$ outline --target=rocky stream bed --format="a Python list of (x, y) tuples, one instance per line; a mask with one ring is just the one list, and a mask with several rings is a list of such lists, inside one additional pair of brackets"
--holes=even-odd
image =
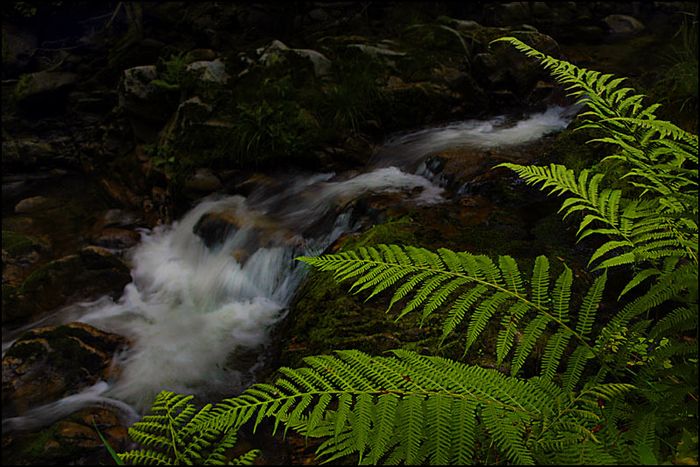
[[(531, 259), (540, 254), (561, 258), (581, 276), (591, 243), (574, 241), (575, 230), (557, 215), (558, 202), (521, 183), (506, 169), (492, 169), (500, 162), (535, 163), (562, 162), (575, 169), (601, 158), (603, 145), (585, 144), (589, 135), (567, 129), (578, 110), (537, 64), (504, 45), (489, 45), (498, 36), (513, 35), (544, 52), (589, 67), (632, 77), (642, 85), (655, 80), (649, 50), (661, 49), (679, 23), (684, 3), (544, 2), (487, 3), (299, 2), (274, 4), (79, 2), (72, 6), (40, 4), (35, 11), (21, 9), (33, 2), (14, 2), (3, 17), (3, 121), (2, 182), (3, 464), (69, 464), (112, 463), (95, 429), (95, 425), (117, 451), (128, 448), (127, 430), (161, 388), (196, 394), (200, 403), (238, 393), (251, 383), (273, 377), (276, 367), (297, 365), (303, 357), (345, 348), (379, 352), (399, 347), (436, 352), (441, 329), (409, 319), (396, 321), (386, 313), (387, 297), (366, 302), (323, 273), (304, 270), (294, 257), (384, 243), (398, 243)], [(259, 464), (313, 463), (313, 446), (294, 436), (272, 436), (263, 431), (243, 434), (240, 449), (262, 448)], [(491, 367), (486, 341), (471, 360)], [(448, 356), (460, 351), (449, 343), (439, 351)]]

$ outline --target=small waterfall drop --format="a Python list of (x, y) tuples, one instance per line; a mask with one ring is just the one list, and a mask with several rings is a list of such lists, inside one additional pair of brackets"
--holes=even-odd
[[(148, 406), (157, 392), (164, 389), (191, 394), (234, 394), (253, 382), (254, 365), (240, 366), (235, 356), (242, 351), (259, 351), (269, 344), (269, 330), (285, 316), (288, 305), (306, 270), (296, 256), (321, 253), (343, 233), (351, 230), (349, 205), (365, 193), (405, 192), (407, 202), (430, 205), (443, 201), (443, 189), (415, 171), (430, 153), (451, 147), (467, 145), (483, 148), (527, 142), (566, 127), (573, 116), (568, 108), (553, 107), (507, 126), (504, 116), (485, 121), (472, 120), (400, 135), (391, 139), (377, 152), (368, 171), (343, 179), (331, 174), (283, 175), (270, 186), (259, 186), (246, 196), (238, 195), (204, 199), (176, 223), (142, 232), (141, 243), (130, 252), (132, 282), (127, 285), (121, 298), (115, 302), (106, 297), (90, 303), (76, 303), (43, 320), (42, 325), (81, 321), (107, 331), (125, 335), (133, 344), (118, 360), (122, 371), (116, 381), (102, 382), (80, 393), (33, 410), (23, 416), (3, 421), (3, 427), (11, 429), (48, 423), (81, 405), (109, 401), (133, 418), (132, 406), (139, 412)], [(209, 246), (195, 233), (198, 222), (210, 213), (224, 213), (237, 223), (220, 242)], [(3, 338), (3, 351), (12, 342)]]

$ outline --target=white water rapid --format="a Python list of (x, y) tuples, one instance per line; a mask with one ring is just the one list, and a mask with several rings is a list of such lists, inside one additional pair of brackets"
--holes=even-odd
[[(433, 204), (444, 201), (442, 188), (414, 173), (418, 164), (434, 151), (464, 145), (484, 148), (519, 144), (535, 140), (547, 133), (565, 128), (573, 116), (567, 109), (553, 107), (545, 112), (531, 115), (508, 126), (503, 116), (486, 121), (466, 121), (406, 134), (390, 139), (374, 159), (369, 171), (352, 176), (325, 174), (282, 176), (274, 183), (258, 187), (245, 197), (240, 195), (204, 199), (176, 223), (143, 232), (140, 244), (129, 252), (133, 279), (117, 302), (107, 298), (88, 303), (78, 303), (60, 310), (33, 326), (81, 321), (101, 329), (127, 336), (133, 345), (117, 360), (122, 370), (115, 381), (101, 382), (82, 392), (3, 422), (3, 429), (29, 429), (48, 423), (84, 405), (104, 403), (121, 409), (131, 422), (136, 413), (148, 406), (157, 392), (163, 389), (206, 396), (236, 393), (252, 382), (256, 362), (241, 363), (237, 356), (247, 352), (263, 356), (271, 328), (285, 317), (288, 305), (304, 273), (304, 267), (294, 258), (300, 255), (319, 254), (343, 233), (351, 230), (349, 203), (366, 193), (405, 192), (406, 203)], [(202, 217), (209, 213), (221, 213), (235, 220), (236, 225), (221, 242), (210, 247), (193, 231)], [(3, 336), (3, 352), (18, 335)]]

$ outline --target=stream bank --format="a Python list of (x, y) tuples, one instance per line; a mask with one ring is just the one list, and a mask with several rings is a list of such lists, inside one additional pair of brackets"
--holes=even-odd
[[(595, 8), (572, 2), (568, 7), (549, 6), (535, 15), (515, 5), (442, 6), (444, 11), (427, 12), (421, 4), (405, 10), (401, 5), (374, 6), (364, 11), (357, 5), (307, 5), (285, 17), (274, 7), (199, 5), (180, 15), (176, 3), (151, 4), (129, 14), (112, 2), (99, 11), (79, 11), (82, 35), (63, 38), (64, 31), (32, 30), (32, 17), (2, 27), (13, 45), (3, 63), (3, 113), (3, 339), (72, 304), (106, 296), (116, 301), (132, 278), (134, 248), (157, 228), (169, 226), (209, 194), (250, 196), (269, 182), (272, 168), (341, 173), (362, 170), (389, 134), (451, 121), (505, 114), (513, 118), (563, 100), (540, 69), (516, 53), (488, 48), (489, 39), (512, 33), (546, 52), (575, 57), (586, 66), (608, 65), (621, 57), (597, 52), (646, 50), (676, 14), (672, 11), (643, 11), (630, 5), (600, 4)], [(393, 194), (374, 194), (355, 202), (358, 230), (335, 241), (331, 249), (397, 241), (434, 248), (441, 247), (526, 257), (541, 253), (564, 254), (569, 234), (562, 235), (553, 203), (519, 185), (503, 171), (489, 170), (498, 161), (597, 160), (596, 147), (578, 148), (582, 139), (566, 133), (515, 152), (446, 149), (426, 163), (451, 199), (438, 209), (401, 206)], [(377, 350), (407, 344), (416, 349), (434, 348), (434, 332), (404, 323), (401, 329), (383, 314), (382, 302), (366, 305), (314, 272), (290, 304), (276, 356), (259, 376), (281, 364), (294, 364), (304, 355), (350, 346)], [(3, 462), (58, 463), (106, 457), (90, 421), (97, 420), (115, 447), (125, 447), (125, 420), (119, 421), (119, 410), (101, 407), (82, 410), (40, 431), (3, 433)], [(103, 371), (118, 353), (116, 346), (104, 351), (81, 333), (78, 348), (63, 347), (51, 330), (21, 338), (47, 343), (29, 353), (3, 354), (3, 401), (12, 400), (17, 413), (26, 413), (36, 395), (25, 391), (26, 405), (14, 400), (21, 378), (12, 371), (49, 374), (53, 371), (33, 364), (76, 352), (84, 357), (87, 378), (71, 380), (51, 393), (56, 400), (88, 388), (99, 379), (118, 377)], [(647, 25), (644, 31), (623, 25), (610, 26), (604, 19), (616, 14), (640, 18)], [(571, 22), (586, 35), (582, 45), (573, 43)], [(639, 77), (643, 73), (626, 63), (617, 69)], [(39, 13), (75, 20), (60, 10)], [(214, 218), (213, 231), (229, 225)], [(255, 365), (256, 355), (236, 357)], [(374, 318), (366, 322), (366, 306)]]

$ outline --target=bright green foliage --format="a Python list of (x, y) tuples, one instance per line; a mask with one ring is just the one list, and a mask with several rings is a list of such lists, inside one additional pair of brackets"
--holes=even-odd
[(168, 60), (161, 59), (159, 64), (161, 68), (160, 78), (152, 81), (151, 84), (167, 90), (176, 90), (182, 87), (186, 80), (186, 54), (182, 53), (177, 54), (172, 54)]
[[(498, 371), (398, 350), (390, 357), (377, 357), (352, 350), (339, 352), (334, 356), (318, 356), (305, 359), (306, 367), (295, 370), (287, 368), (279, 369), (283, 376), (271, 384), (256, 384), (240, 396), (222, 401), (210, 410), (204, 410), (197, 415), (208, 433), (237, 427), (253, 419), (255, 428), (266, 415), (309, 436), (331, 436), (318, 450), (327, 463), (351, 454), (357, 454), (361, 463), (375, 463), (391, 460), (410, 464), (435, 463), (459, 463), (470, 459), (485, 436), (489, 436), (510, 461), (525, 464), (535, 463), (542, 455), (538, 446), (544, 442), (558, 444), (563, 453), (594, 442), (593, 427), (602, 420), (600, 414), (589, 409), (597, 399), (612, 399), (630, 390), (633, 386), (622, 384), (605, 384), (588, 388), (572, 400), (567, 392), (541, 378), (521, 379), (504, 375)], [(483, 417), (486, 433), (477, 433), (478, 419)], [(551, 421), (551, 425), (544, 431), (540, 422), (543, 418)], [(577, 412), (586, 413), (586, 417), (576, 418)]]
[(250, 451), (233, 460), (228, 460), (224, 452), (235, 445), (237, 430), (212, 430), (202, 429), (200, 425), (211, 413), (211, 404), (197, 411), (195, 406), (189, 403), (193, 396), (178, 395), (168, 391), (163, 391), (156, 398), (148, 414), (128, 429), (131, 438), (145, 448), (119, 454), (120, 460), (132, 464), (160, 465), (199, 464), (224, 465), (228, 464), (243, 465), (252, 465), (258, 451)]
[(238, 115), (230, 132), (231, 138), (229, 144), (229, 149), (236, 159), (241, 162), (258, 164), (266, 161), (275, 156), (298, 156), (309, 149), (311, 141), (306, 134), (317, 127), (318, 123), (313, 116), (296, 105), (290, 102), (283, 102), (279, 104), (270, 104), (264, 100), (255, 104), (241, 104), (237, 106)]
[[(600, 140), (615, 145), (617, 153), (578, 175), (564, 166), (532, 167), (503, 163), (529, 182), (568, 196), (561, 209), (565, 216), (583, 215), (578, 236), (603, 239), (603, 243), (591, 256), (594, 280), (585, 287), (567, 266), (557, 276), (550, 274), (550, 260), (540, 255), (529, 274), (522, 273), (516, 259), (506, 256), (495, 258), (444, 249), (434, 251), (409, 246), (383, 245), (301, 260), (324, 271), (332, 271), (337, 281), (352, 280), (351, 290), (372, 297), (392, 289), (389, 311), (399, 305), (397, 320), (408, 314), (420, 314), (422, 324), (441, 319), (443, 334), (465, 333), (465, 357), (490, 326), (500, 326), (496, 339), (496, 362), (510, 368), (510, 373), (397, 349), (389, 356), (373, 356), (354, 350), (306, 358), (301, 369), (282, 368), (272, 384), (256, 384), (239, 395), (198, 411), (182, 406), (190, 399), (164, 392), (154, 404), (154, 418), (145, 418), (131, 436), (138, 442), (158, 451), (132, 451), (130, 461), (162, 460), (160, 451), (170, 459), (207, 460), (201, 452), (219, 452), (214, 441), (231, 442), (233, 434), (247, 421), (256, 428), (267, 417), (306, 436), (326, 438), (316, 452), (324, 462), (356, 460), (363, 464), (455, 464), (486, 463), (495, 458), (515, 464), (653, 464), (668, 461), (697, 461), (698, 360), (697, 355), (697, 137), (654, 117), (655, 105), (645, 108), (630, 88), (618, 88), (622, 80), (583, 69), (545, 55), (512, 38), (502, 38), (541, 62), (590, 109), (583, 113), (584, 126), (602, 131)], [(609, 267), (631, 276), (611, 308), (602, 313), (600, 304), (612, 302), (606, 287)], [(627, 173), (616, 187), (608, 183), (599, 168), (613, 161)]]
[[(549, 261), (543, 255), (536, 259), (531, 280), (532, 289), (528, 291), (516, 262), (509, 256), (500, 256), (498, 267), (489, 257), (444, 249), (434, 252), (421, 248), (392, 245), (380, 245), (375, 248), (363, 247), (357, 250), (313, 258), (304, 257), (300, 259), (322, 270), (332, 271), (336, 280), (356, 279), (350, 289), (356, 292), (371, 291), (369, 298), (399, 283), (390, 303), (390, 308), (399, 301), (406, 302), (397, 319), (412, 311), (420, 311), (422, 321), (448, 302), (443, 328), (443, 340), (459, 326), (470, 311), (466, 340), (466, 351), (477, 341), (497, 313), (500, 317), (501, 325), (496, 347), (498, 363), (502, 363), (514, 347), (514, 356), (511, 363), (511, 374), (516, 375), (547, 329), (556, 333), (543, 357), (543, 376), (551, 379), (555, 374), (563, 351), (572, 337), (586, 347), (607, 276), (602, 275), (595, 281), (578, 312), (570, 313), (572, 271), (566, 267), (550, 288)], [(577, 327), (569, 326), (571, 316), (578, 317)], [(527, 329), (521, 337), (519, 332), (520, 328)]]
[(580, 68), (565, 61), (546, 56), (514, 38), (501, 38), (530, 56), (539, 59), (568, 90), (590, 109), (582, 113), (583, 123), (579, 128), (591, 128), (601, 131), (603, 136), (593, 140), (612, 144), (617, 151), (600, 162), (619, 164), (626, 172), (623, 178), (628, 182), (624, 189), (613, 189), (602, 174), (583, 170), (578, 176), (564, 166), (554, 164), (544, 167), (500, 164), (515, 171), (528, 183), (550, 189), (550, 193), (568, 196), (560, 210), (566, 217), (576, 212), (584, 215), (579, 228), (579, 240), (593, 234), (606, 236), (609, 240), (602, 244), (591, 256), (590, 263), (602, 268), (636, 264), (640, 268), (622, 292), (621, 296), (653, 276), (658, 280), (669, 275), (682, 282), (692, 278), (692, 271), (686, 270), (687, 275), (679, 278), (679, 267), (689, 261), (695, 265), (694, 273), (697, 278), (698, 248), (698, 138), (670, 123), (656, 119), (654, 113), (659, 104), (644, 107), (641, 103), (643, 96), (619, 85), (625, 79)]

